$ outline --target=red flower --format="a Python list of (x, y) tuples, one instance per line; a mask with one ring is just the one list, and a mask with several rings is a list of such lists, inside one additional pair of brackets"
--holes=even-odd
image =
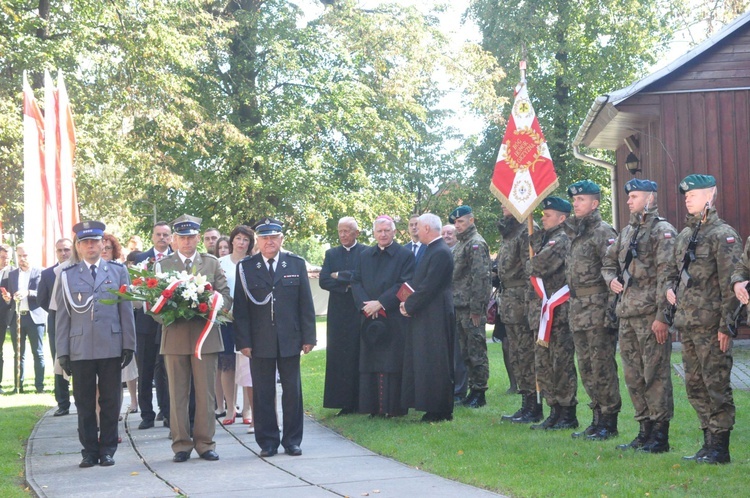
[(205, 303), (199, 303), (198, 308), (199, 312), (202, 313), (206, 313), (208, 310), (208, 305)]
[(138, 277), (134, 279), (132, 283), (134, 286), (138, 286), (142, 285), (143, 281), (144, 280), (140, 277)]
[(127, 292), (127, 285), (121, 285), (121, 287), (119, 289), (119, 293), (123, 294)]
[(170, 289), (165, 289), (162, 293), (161, 295), (165, 298), (167, 299), (171, 299), (173, 297), (174, 293), (174, 291)]
[(146, 282), (148, 288), (153, 288), (157, 286), (158, 286), (159, 281), (155, 278), (148, 278)]
[(206, 283), (205, 286), (205, 291), (207, 291), (209, 292), (213, 290), (213, 288), (211, 284), (210, 283)]

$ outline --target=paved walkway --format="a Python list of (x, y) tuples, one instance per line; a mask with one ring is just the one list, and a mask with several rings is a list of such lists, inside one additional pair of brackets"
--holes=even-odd
[[(140, 414), (128, 414), (120, 424), (120, 431), (123, 441), (115, 455), (116, 465), (111, 467), (78, 468), (81, 457), (77, 431), (77, 418), (72, 408), (70, 416), (52, 417), (53, 410), (48, 411), (37, 424), (29, 438), (26, 457), (26, 479), (36, 495), (42, 497), (84, 497), (97, 496), (158, 497), (191, 496), (203, 497), (222, 496), (264, 497), (275, 496), (310, 498), (339, 496), (418, 497), (495, 497), (499, 495), (429, 474), (378, 455), (350, 441), (306, 417), (302, 456), (292, 457), (281, 453), (269, 459), (261, 458), (253, 435), (247, 433), (247, 426), (236, 424), (226, 427), (218, 425), (215, 438), (220, 462), (202, 461), (194, 452), (186, 463), (173, 463), (168, 430), (158, 423), (154, 429), (138, 430)], [(129, 404), (126, 393), (125, 408)]]
[[(735, 355), (731, 375), (731, 385), (733, 389), (742, 390), (750, 390), (750, 357), (746, 353), (750, 348), (750, 340), (735, 340), (733, 347), (734, 351), (742, 350), (743, 354), (739, 355)], [(674, 363), (673, 367), (679, 376), (684, 380), (685, 376), (684, 371), (684, 365), (681, 363)], [(677, 343), (674, 349), (676, 351), (681, 351), (681, 344)]]

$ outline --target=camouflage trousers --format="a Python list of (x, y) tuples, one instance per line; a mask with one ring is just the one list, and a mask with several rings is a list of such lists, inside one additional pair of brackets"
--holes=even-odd
[(507, 339), (509, 342), (509, 353), (511, 370), (515, 376), (519, 392), (523, 394), (530, 394), (536, 391), (535, 352), (534, 350), (535, 346), (536, 334), (529, 327), (525, 319), (522, 324), (506, 324)]
[(535, 344), (536, 370), (537, 379), (542, 395), (549, 405), (572, 406), (577, 405), (577, 375), (574, 358), (575, 349), (573, 337), (566, 323), (558, 325), (554, 321), (548, 348)]
[(689, 401), (697, 413), (702, 429), (708, 429), (712, 433), (722, 432), (732, 430), (735, 420), (735, 408), (730, 381), (731, 370), (733, 365), (732, 348), (724, 354), (720, 349), (716, 329), (685, 329), (681, 331), (686, 390)]
[(579, 371), (584, 388), (590, 399), (589, 407), (593, 409), (598, 407), (605, 416), (619, 413), (622, 404), (619, 388), (619, 382), (615, 357), (617, 334), (606, 327), (581, 330), (572, 329)]
[(619, 335), (620, 349), (626, 385), (635, 410), (635, 420), (670, 421), (674, 413), (673, 390), (671, 376), (671, 354), (672, 348), (671, 337), (663, 344), (658, 344), (651, 328), (655, 315), (638, 317), (621, 318), (619, 322)]
[(485, 329), (486, 317), (482, 316), (479, 328), (475, 327), (472, 322), (468, 308), (456, 308), (456, 314), (457, 332), (459, 336), (459, 343), (462, 356), (468, 371), (468, 389), (476, 391), (485, 391), (488, 389), (489, 370), (489, 362), (487, 352), (487, 341)]

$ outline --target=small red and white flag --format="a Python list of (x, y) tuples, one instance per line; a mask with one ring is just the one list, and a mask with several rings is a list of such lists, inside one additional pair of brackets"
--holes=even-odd
[(531, 281), (533, 288), (542, 301), (540, 312), (540, 320), (537, 338), (537, 344), (544, 347), (548, 347), (551, 339), (551, 330), (555, 308), (569, 300), (570, 294), (568, 284), (559, 289), (551, 296), (547, 296), (543, 281), (540, 277), (535, 277), (531, 276)]
[(490, 188), (493, 193), (500, 201), (515, 217), (519, 221), (525, 220), (542, 200), (558, 186), (558, 181), (548, 147), (529, 97), (526, 82), (522, 81), (516, 88), (513, 107), (498, 155)]

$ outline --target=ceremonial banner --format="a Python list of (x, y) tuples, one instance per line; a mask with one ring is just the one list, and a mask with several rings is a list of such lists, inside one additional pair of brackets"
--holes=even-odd
[(24, 240), (29, 258), (32, 265), (43, 265), (42, 253), (43, 243), (43, 228), (45, 224), (45, 200), (43, 195), (42, 176), (45, 164), (44, 155), (44, 121), (38, 104), (24, 72), (23, 77), (23, 130), (24, 150), (23, 154), (24, 168)]
[(73, 231), (72, 227), (80, 221), (77, 196), (73, 166), (76, 148), (75, 128), (66, 87), (63, 78), (62, 72), (58, 71), (57, 116), (58, 120), (57, 131), (57, 152), (58, 156), (57, 169), (59, 181), (57, 185), (59, 189), (57, 193), (58, 205), (57, 210), (60, 223), (60, 237), (70, 238)]
[(520, 223), (525, 220), (542, 200), (559, 185), (549, 151), (537, 118), (529, 98), (526, 82), (522, 81), (516, 88), (513, 107), (499, 152), (490, 188), (493, 193)]

